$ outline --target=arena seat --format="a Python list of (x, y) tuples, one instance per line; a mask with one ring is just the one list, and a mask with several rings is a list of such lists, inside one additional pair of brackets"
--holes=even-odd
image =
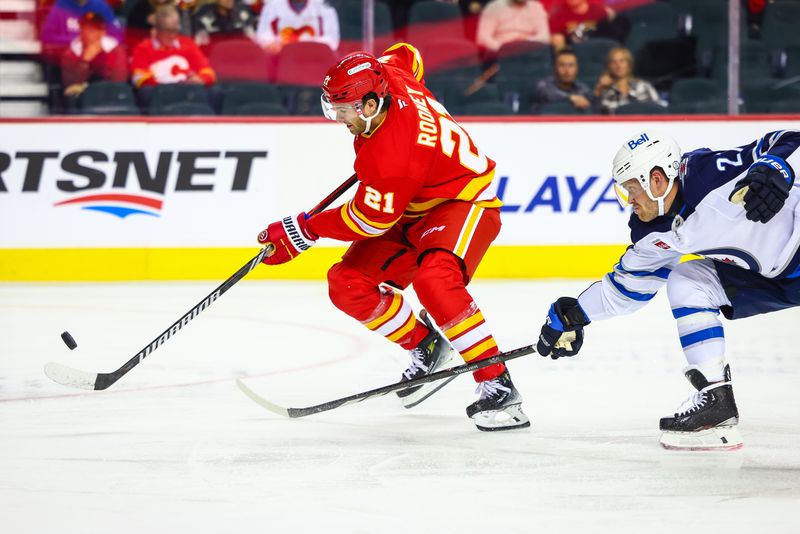
[(565, 100), (563, 101), (545, 103), (538, 107), (538, 114), (543, 115), (587, 115), (589, 111), (576, 108), (569, 101)]
[(148, 112), (154, 115), (163, 115), (161, 108), (178, 104), (199, 104), (208, 106), (208, 91), (206, 87), (202, 85), (192, 84), (163, 84), (152, 87), (152, 92), (149, 99)]
[(596, 37), (576, 44), (572, 48), (578, 60), (579, 73), (578, 75), (580, 79), (589, 81), (591, 86), (605, 70), (608, 53), (611, 49), (621, 45), (616, 41), (610, 38)]
[(284, 106), (279, 103), (273, 102), (250, 102), (238, 106), (225, 113), (226, 114), (236, 116), (284, 116), (288, 115), (288, 112)]
[(80, 98), (80, 113), (96, 115), (136, 115), (140, 114), (132, 87), (127, 82), (97, 81), (88, 85)]
[(151, 115), (167, 116), (206, 116), (215, 115), (215, 111), (207, 104), (198, 102), (179, 102), (158, 107), (150, 112)]
[[(221, 108), (222, 115), (237, 115), (236, 110), (240, 107), (255, 104), (263, 104), (276, 105), (283, 108), (282, 101), (282, 96), (279, 89), (273, 85), (255, 82), (251, 83), (241, 83), (231, 83), (225, 84), (220, 87), (222, 101)], [(287, 114), (285, 108), (283, 114)]]
[[(340, 30), (340, 40), (339, 53), (343, 55), (355, 51), (362, 50), (363, 30), (363, 4), (361, 0), (341, 0), (332, 4), (339, 14)], [(374, 4), (374, 51), (376, 55), (395, 43), (390, 7), (384, 2), (377, 0)]]
[(615, 115), (662, 115), (668, 113), (668, 109), (664, 106), (658, 104), (654, 102), (632, 102), (626, 105), (618, 107), (615, 111)]
[(463, 111), (464, 115), (486, 116), (495, 115), (503, 116), (506, 115), (513, 115), (514, 113), (510, 106), (502, 102), (488, 101), (482, 102), (472, 102), (465, 105)]
[(412, 4), (409, 10), (406, 41), (420, 48), (427, 45), (434, 46), (439, 39), (466, 39), (466, 33), (462, 13), (458, 6), (459, 5), (428, 0), (425, 0)]
[(648, 41), (670, 39), (678, 37), (676, 18), (675, 12), (670, 4), (663, 2), (654, 2), (629, 9), (621, 12), (621, 16), (627, 17), (631, 23), (630, 30), (625, 45), (633, 54)]
[(281, 50), (278, 56), (274, 82), (281, 84), (319, 87), (327, 70), (337, 62), (338, 57), (326, 44), (315, 42), (296, 42), (286, 44)]
[(209, 53), (209, 61), (217, 76), (219, 81), (257, 81), (268, 82), (272, 77), (269, 57), (259, 45), (248, 39), (231, 39), (217, 42), (211, 45)]

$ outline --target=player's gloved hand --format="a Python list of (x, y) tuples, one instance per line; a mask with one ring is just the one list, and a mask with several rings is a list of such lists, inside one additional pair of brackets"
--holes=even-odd
[(579, 351), (583, 342), (583, 326), (588, 325), (590, 321), (576, 299), (571, 297), (561, 297), (551, 305), (545, 323), (542, 327), (537, 345), (537, 352), (544, 357), (550, 355), (552, 359), (568, 356), (575, 356)]
[(794, 173), (790, 166), (781, 158), (771, 155), (767, 155), (755, 161), (748, 171), (747, 175), (737, 182), (729, 198), (730, 201), (739, 204), (743, 204), (747, 219), (756, 222), (766, 223), (774, 217), (783, 207), (794, 182)]
[(277, 222), (270, 224), (266, 229), (259, 233), (257, 239), (260, 244), (265, 245), (273, 244), (275, 250), (261, 262), (270, 265), (276, 265), (286, 263), (315, 244), (318, 237), (312, 234), (307, 226), (307, 216), (304, 212), (296, 216), (288, 216)]

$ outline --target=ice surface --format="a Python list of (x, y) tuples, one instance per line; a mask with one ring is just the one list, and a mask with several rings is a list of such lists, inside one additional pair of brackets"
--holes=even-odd
[[(637, 315), (590, 325), (580, 356), (558, 361), (532, 356), (511, 362), (511, 370), (533, 424), (530, 430), (495, 434), (479, 433), (463, 413), (475, 389), (470, 377), (462, 376), (416, 409), (406, 410), (390, 395), (303, 419), (283, 419), (261, 408), (237, 390), (233, 377), (242, 376), (255, 391), (285, 406), (307, 406), (396, 381), (407, 363), (404, 353), (335, 310), (322, 283), (241, 282), (118, 383), (104, 393), (72, 390), (48, 381), (41, 368), (49, 360), (89, 371), (113, 371), (208, 293), (215, 283), (58, 284), (0, 285), (0, 529), (7, 533), (214, 533), (218, 532), (375, 533), (663, 533), (704, 531), (770, 534), (800, 532), (800, 390), (800, 350), (797, 346), (798, 309), (725, 324), (745, 447), (742, 451), (723, 453), (675, 453), (658, 447), (658, 418), (669, 414), (691, 391), (681, 372), (684, 362), (663, 294)], [(504, 350), (533, 343), (550, 301), (563, 294), (577, 294), (586, 282), (477, 282), (471, 289)], [(58, 335), (68, 329), (79, 347), (69, 352)]]

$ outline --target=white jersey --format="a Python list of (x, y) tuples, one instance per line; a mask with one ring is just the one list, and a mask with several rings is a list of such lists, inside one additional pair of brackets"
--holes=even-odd
[(644, 306), (666, 281), (672, 268), (687, 254), (694, 254), (754, 271), (768, 278), (782, 278), (800, 276), (800, 184), (795, 183), (783, 208), (766, 224), (747, 220), (743, 206), (731, 203), (728, 199), (737, 181), (744, 176), (755, 160), (768, 154), (782, 158), (793, 169), (800, 170), (800, 131), (786, 130), (770, 133), (748, 145), (724, 151), (714, 151), (704, 148), (683, 154), (678, 181), (679, 193), (668, 213), (648, 223), (641, 222), (633, 213), (629, 223), (632, 243), (611, 272), (579, 295), (579, 303), (590, 320), (598, 320), (635, 311)]
[(276, 42), (284, 44), (299, 41), (313, 41), (325, 43), (334, 51), (339, 47), (340, 35), (338, 15), (335, 9), (322, 0), (308, 0), (303, 9), (296, 11), (288, 0), (268, 0), (261, 13), (256, 32), (256, 40), (263, 46)]

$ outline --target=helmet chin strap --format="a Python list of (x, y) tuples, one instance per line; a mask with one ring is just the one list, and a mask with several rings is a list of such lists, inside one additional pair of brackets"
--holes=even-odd
[(658, 215), (662, 217), (665, 213), (665, 209), (664, 202), (666, 198), (670, 192), (672, 188), (674, 183), (674, 179), (669, 180), (668, 186), (666, 190), (662, 195), (655, 199), (651, 194), (648, 188), (648, 196), (653, 200), (657, 202), (658, 206)]
[(377, 107), (375, 113), (368, 117), (364, 116), (363, 111), (359, 112), (359, 117), (366, 122), (366, 125), (364, 133), (370, 133), (371, 123), (374, 118), (379, 114), (384, 100), (383, 98), (379, 98)]

